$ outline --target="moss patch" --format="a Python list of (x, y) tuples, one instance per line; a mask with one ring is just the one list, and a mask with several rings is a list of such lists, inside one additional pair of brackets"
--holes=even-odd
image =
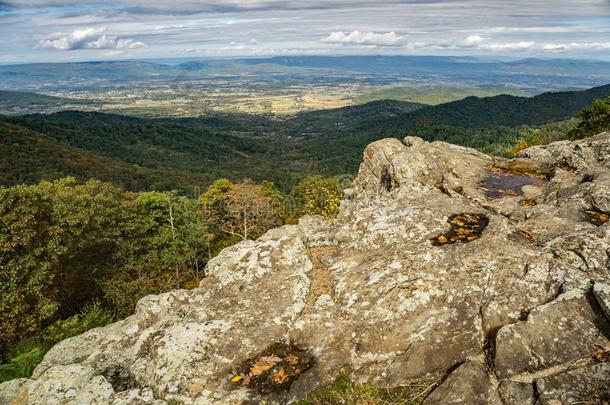
[(330, 384), (311, 393), (303, 400), (295, 403), (299, 405), (343, 405), (347, 404), (390, 405), (398, 404), (409, 405), (420, 404), (428, 393), (437, 385), (437, 381), (431, 379), (417, 380), (400, 387), (382, 387), (370, 384), (359, 384), (352, 381), (347, 370), (342, 369), (336, 379)]
[(309, 275), (311, 282), (311, 286), (309, 294), (307, 298), (307, 304), (312, 307), (321, 295), (325, 294), (329, 295), (336, 302), (336, 295), (333, 284), (331, 280), (330, 268), (322, 262), (323, 258), (336, 252), (337, 248), (333, 246), (322, 246), (308, 249), (308, 253), (313, 264), (313, 268)]

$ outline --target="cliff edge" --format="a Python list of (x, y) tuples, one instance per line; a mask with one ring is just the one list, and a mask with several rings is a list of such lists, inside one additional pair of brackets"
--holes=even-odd
[(167, 404), (239, 403), (262, 400), (274, 403), (292, 402), (331, 382), (344, 369), (353, 380), (385, 387), (418, 386), (413, 402), (487, 404), (567, 403), (607, 398), (610, 378), (610, 132), (576, 142), (562, 142), (526, 149), (518, 159), (504, 160), (442, 142), (427, 143), (418, 138), (380, 140), (368, 146), (356, 180), (343, 201), (339, 218), (330, 223), (314, 217), (303, 218), (299, 224), (272, 230), (256, 241), (246, 241), (226, 249), (208, 264), (208, 275), (197, 289), (173, 291), (141, 300), (133, 317), (58, 343), (29, 378), (0, 384), (0, 403), (19, 404)]

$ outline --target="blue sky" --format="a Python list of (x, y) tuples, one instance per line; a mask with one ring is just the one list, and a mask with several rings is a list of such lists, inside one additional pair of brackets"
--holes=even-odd
[(160, 2), (141, 0), (83, 0), (76, 2), (60, 0), (0, 0), (0, 62), (50, 62), (142, 58), (217, 57), (328, 54), (466, 55), (490, 56), (584, 58), (610, 60), (610, 0), (516, 0), (512, 1), (454, 0), (319, 0), (307, 1), (277, 0), (176, 0)]

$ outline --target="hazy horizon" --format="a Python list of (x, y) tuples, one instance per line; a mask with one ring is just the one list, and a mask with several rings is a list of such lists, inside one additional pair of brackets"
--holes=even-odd
[(0, 66), (15, 65), (69, 63), (132, 62), (146, 62), (167, 65), (176, 65), (187, 62), (211, 60), (228, 60), (269, 59), (287, 57), (333, 57), (337, 58), (344, 57), (411, 57), (424, 58), (428, 57), (443, 58), (460, 58), (464, 59), (471, 58), (496, 62), (505, 63), (527, 60), (534, 60), (551, 61), (556, 60), (610, 63), (610, 59), (597, 58), (584, 56), (580, 57), (538, 56), (540, 57), (518, 57), (502, 55), (492, 55), (488, 56), (480, 55), (449, 55), (441, 54), (437, 55), (429, 54), (415, 55), (393, 54), (376, 54), (364, 55), (335, 53), (337, 54), (330, 54), (292, 55), (287, 54), (252, 56), (254, 55), (232, 56), (214, 56), (172, 57), (146, 57), (142, 58), (130, 57), (119, 59), (92, 59), (57, 61), (46, 61), (46, 60), (31, 62), (10, 62), (0, 61)]

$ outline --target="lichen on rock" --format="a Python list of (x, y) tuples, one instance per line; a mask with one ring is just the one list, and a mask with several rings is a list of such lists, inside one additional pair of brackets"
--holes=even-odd
[[(342, 203), (339, 217), (330, 223), (316, 217), (304, 217), (299, 224), (273, 229), (255, 241), (246, 241), (226, 249), (208, 264), (207, 277), (194, 290), (178, 290), (143, 298), (130, 318), (64, 341), (52, 348), (30, 378), (0, 384), (0, 401), (8, 403), (166, 404), (215, 404), (256, 402), (281, 403), (296, 401), (336, 380), (339, 370), (347, 370), (353, 383), (392, 388), (408, 386), (415, 381), (430, 381), (413, 400), (431, 403), (522, 403), (539, 399), (545, 401), (594, 400), (602, 395), (599, 387), (610, 381), (607, 364), (609, 343), (610, 222), (591, 223), (585, 212), (610, 212), (610, 133), (583, 140), (534, 147), (523, 151), (516, 163), (490, 157), (472, 149), (414, 138), (381, 140), (367, 146), (357, 178)], [(481, 186), (492, 168), (537, 168), (544, 172), (544, 181), (524, 185), (519, 195), (490, 196)], [(473, 243), (448, 243), (455, 235), (447, 233), (448, 222), (456, 234)]]

